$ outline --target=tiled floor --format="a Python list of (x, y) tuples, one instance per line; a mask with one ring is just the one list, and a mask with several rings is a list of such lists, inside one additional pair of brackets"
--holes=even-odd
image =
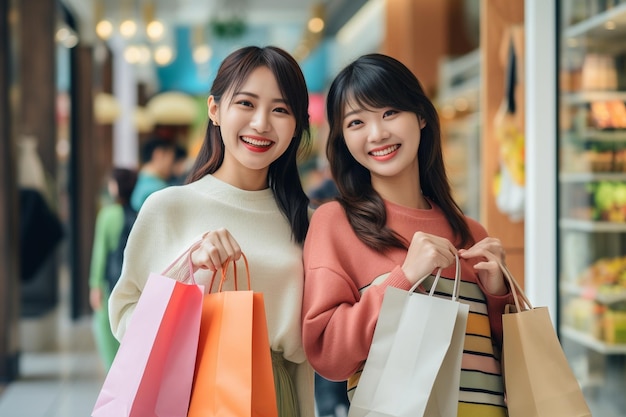
[[(60, 307), (44, 319), (34, 320), (24, 320), (21, 327), (25, 349), (20, 358), (20, 378), (4, 387), (0, 387), (0, 417), (89, 417), (104, 379), (104, 371), (99, 358), (94, 348), (90, 318), (72, 322), (67, 311), (66, 283), (61, 272)], [(31, 343), (43, 337), (49, 343)], [(25, 337), (28, 342), (24, 343)]]
[(66, 353), (30, 354), (25, 355), (21, 364), (23, 372), (21, 378), (7, 387), (0, 398), (0, 416), (13, 417), (85, 417), (89, 416), (102, 383), (100, 373), (94, 369), (94, 363), (99, 363), (95, 353), (83, 352), (70, 354)]

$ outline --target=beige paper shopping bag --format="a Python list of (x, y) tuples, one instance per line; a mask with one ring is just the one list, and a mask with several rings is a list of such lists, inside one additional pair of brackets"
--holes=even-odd
[(518, 284), (505, 266), (500, 265), (514, 295), (515, 306), (503, 315), (503, 361), (505, 390), (509, 417), (591, 417), (591, 413), (587, 405), (579, 385), (568, 363), (556, 334), (546, 307), (533, 308)]

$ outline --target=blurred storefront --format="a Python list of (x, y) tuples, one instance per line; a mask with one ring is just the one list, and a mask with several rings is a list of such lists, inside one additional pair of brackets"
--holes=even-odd
[[(323, 97), (330, 78), (346, 63), (364, 53), (379, 51), (399, 58), (417, 74), (439, 108), (444, 136), (444, 152), (455, 196), (467, 214), (480, 220), (505, 246), (509, 265), (535, 304), (548, 306), (571, 365), (598, 417), (623, 415), (626, 384), (624, 325), (624, 182), (624, 119), (626, 3), (622, 1), (460, 0), (324, 1), (324, 29), (318, 33), (297, 25), (261, 25), (259, 12), (242, 26), (238, 19), (212, 23), (201, 30), (192, 25), (172, 27), (166, 42), (176, 50), (164, 65), (129, 63), (128, 45), (119, 38), (103, 42), (94, 31), (96, 21), (106, 17), (106, 9), (83, 10), (81, 5), (98, 1), (13, 0), (0, 3), (0, 197), (4, 202), (0, 209), (0, 268), (0, 381), (10, 381), (19, 375), (20, 323), (54, 312), (59, 284), (56, 269), (68, 267), (71, 320), (89, 315), (87, 279), (94, 220), (100, 202), (105, 174), (113, 164), (136, 165), (139, 144), (155, 132), (186, 145), (192, 155), (203, 135), (206, 93), (217, 64), (232, 48), (245, 44), (279, 44), (299, 56), (316, 107), (311, 110), (317, 142), (313, 149), (320, 153), (324, 134)], [(50, 195), (43, 200), (63, 224), (63, 237), (39, 278), (52, 287), (33, 288), (27, 298), (20, 265), (20, 221), (26, 217), (20, 202), (19, 155), (29, 137), (33, 138)], [(177, 105), (163, 108), (158, 99), (176, 96)], [(304, 12), (314, 18), (319, 9), (312, 8)], [(28, 301), (39, 300), (31, 313)], [(311, 170), (319, 161), (306, 161)], [(515, 134), (503, 134), (506, 128), (512, 128)], [(177, 113), (183, 106), (194, 110)]]

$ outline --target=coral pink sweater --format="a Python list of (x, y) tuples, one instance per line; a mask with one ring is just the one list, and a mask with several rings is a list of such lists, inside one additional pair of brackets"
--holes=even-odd
[[(304, 247), (305, 283), (303, 306), (303, 342), (306, 355), (316, 371), (330, 380), (346, 380), (361, 368), (368, 354), (384, 293), (387, 285), (407, 290), (412, 286), (401, 269), (407, 251), (395, 248), (383, 254), (373, 250), (360, 241), (349, 224), (343, 208), (335, 201), (323, 205), (314, 213)], [(410, 242), (414, 232), (421, 231), (455, 240), (452, 230), (440, 208), (433, 204), (430, 210), (411, 209), (386, 202), (387, 212), (387, 225)], [(497, 346), (501, 346), (502, 334), (501, 316), (507, 303), (511, 302), (510, 295), (494, 296), (486, 293), (472, 266), (480, 259), (469, 261), (461, 260), (462, 281), (475, 284), (471, 285), (484, 294), (483, 307), (485, 316), (483, 334), (491, 338)], [(488, 235), (485, 230), (477, 221), (467, 218), (469, 226), (476, 243)], [(443, 270), (442, 277), (454, 278), (454, 266)], [(362, 291), (376, 281), (367, 291)]]

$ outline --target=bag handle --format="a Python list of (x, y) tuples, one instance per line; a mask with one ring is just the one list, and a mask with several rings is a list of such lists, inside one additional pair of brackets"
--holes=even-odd
[(192, 252), (197, 249), (201, 246), (202, 240), (200, 239), (192, 244), (188, 249), (183, 252), (163, 270), (162, 275), (167, 277), (167, 275), (182, 258), (186, 256), (189, 272), (189, 277), (182, 282), (190, 281), (194, 285), (196, 284), (193, 269), (193, 265), (191, 257)]
[[(503, 275), (508, 282), (511, 292), (513, 295), (515, 306), (518, 312), (528, 309), (533, 309), (533, 307), (520, 286), (506, 266), (501, 262), (501, 261), (497, 260), (498, 265), (502, 271)], [(520, 304), (520, 298), (521, 300), (523, 304)]]
[[(459, 293), (460, 284), (461, 278), (461, 272), (459, 256), (455, 253), (455, 281), (452, 294), (452, 301), (457, 301)], [(442, 270), (444, 268), (439, 268), (436, 275), (432, 286), (429, 292), (429, 296), (433, 296), (437, 285), (441, 276)], [(425, 276), (420, 279), (414, 284), (409, 291), (411, 293), (415, 291), (426, 279), (433, 274), (429, 274)]]
[[(221, 268), (221, 276), (218, 288), (218, 292), (222, 292), (223, 286), (227, 278), (228, 265), (232, 262), (234, 274), (234, 288), (236, 292), (238, 289), (238, 280), (236, 260), (232, 260), (224, 263)], [(250, 275), (249, 266), (247, 258), (243, 252), (241, 257), (243, 258), (246, 270), (247, 286), (247, 290), (250, 291), (251, 289), (251, 282)], [(209, 288), (209, 290), (212, 289), (217, 272), (217, 270), (213, 272)]]

